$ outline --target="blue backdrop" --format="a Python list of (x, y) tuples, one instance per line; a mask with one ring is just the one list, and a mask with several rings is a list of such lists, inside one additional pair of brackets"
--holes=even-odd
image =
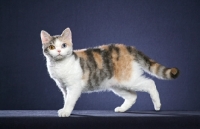
[[(62, 95), (53, 80), (50, 79), (45, 64), (45, 59), (42, 53), (42, 48), (40, 37), (40, 31), (45, 30), (53, 35), (60, 34), (66, 27), (70, 27), (73, 35), (74, 49), (91, 47), (109, 43), (123, 43), (127, 45), (132, 45), (142, 51), (147, 55), (164, 65), (170, 67), (178, 67), (181, 72), (180, 76), (177, 80), (169, 81), (159, 80), (154, 77), (160, 96), (162, 105), (161, 110), (200, 110), (200, 88), (199, 84), (200, 76), (198, 75), (200, 71), (199, 62), (200, 56), (199, 52), (200, 34), (200, 4), (199, 0), (109, 0), (42, 0), (38, 1), (30, 0), (2, 0), (0, 3), (0, 92), (0, 110), (11, 109), (60, 109), (63, 105), (63, 100)], [(93, 110), (112, 110), (124, 101), (110, 92), (101, 93), (83, 94), (77, 103), (75, 109), (80, 110), (92, 109)], [(140, 92), (137, 101), (131, 110), (153, 110), (153, 105), (148, 94)]]

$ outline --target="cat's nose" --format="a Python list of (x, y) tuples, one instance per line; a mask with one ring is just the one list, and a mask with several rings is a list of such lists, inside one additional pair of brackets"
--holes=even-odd
[(56, 51), (60, 53), (61, 51), (62, 50), (58, 50)]

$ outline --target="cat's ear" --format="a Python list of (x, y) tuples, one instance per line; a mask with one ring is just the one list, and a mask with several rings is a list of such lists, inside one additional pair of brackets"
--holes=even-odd
[(51, 38), (50, 34), (43, 30), (42, 30), (40, 35), (41, 37), (42, 44), (43, 44), (50, 43), (48, 42), (52, 39)]
[(70, 28), (66, 28), (62, 33), (61, 36), (63, 39), (63, 40), (72, 42), (72, 34)]

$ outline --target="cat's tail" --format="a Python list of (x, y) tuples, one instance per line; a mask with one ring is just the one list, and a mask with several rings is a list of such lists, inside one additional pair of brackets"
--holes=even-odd
[(147, 56), (142, 53), (143, 52), (137, 51), (136, 55), (136, 59), (137, 61), (143, 69), (145, 71), (152, 75), (156, 76), (157, 78), (164, 79), (173, 79), (177, 78), (180, 72), (179, 71), (177, 68), (168, 68), (158, 63), (151, 59)]

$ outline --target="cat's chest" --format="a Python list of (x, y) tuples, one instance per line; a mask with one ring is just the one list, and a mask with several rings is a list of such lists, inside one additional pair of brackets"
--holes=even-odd
[(49, 74), (50, 74), (51, 78), (55, 79), (59, 79), (66, 78), (68, 76), (70, 76), (70, 72), (69, 74), (67, 67), (66, 69), (64, 65), (55, 65), (53, 66), (47, 66)]
[(69, 63), (65, 62), (61, 62), (63, 63), (57, 63), (53, 65), (49, 65), (47, 64), (48, 71), (52, 79), (53, 79), (60, 82), (61, 83), (65, 83), (67, 85), (75, 81), (80, 78), (81, 78), (80, 73), (81, 75), (80, 65), (76, 62)]

